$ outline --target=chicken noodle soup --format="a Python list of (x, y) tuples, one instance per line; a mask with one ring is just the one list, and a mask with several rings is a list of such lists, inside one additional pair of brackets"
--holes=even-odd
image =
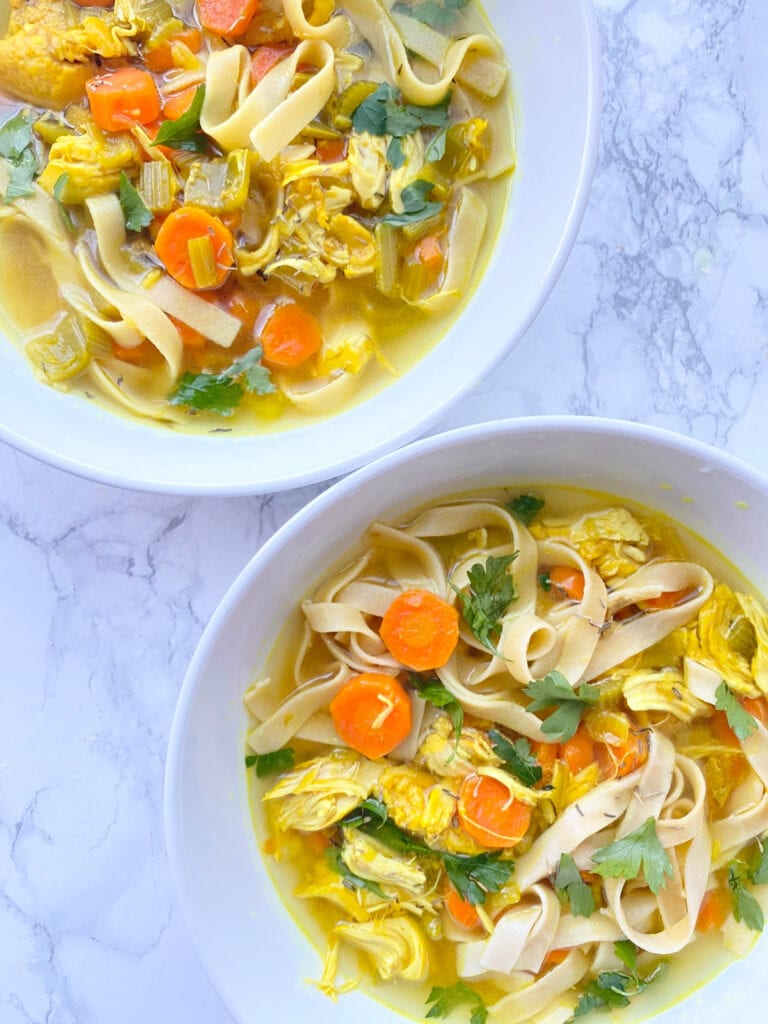
[(667, 520), (612, 502), (552, 488), (545, 500), (534, 494), (483, 495), (428, 507), (403, 524), (373, 524), (356, 558), (321, 584), (278, 645), (266, 673), (245, 694), (250, 723), (247, 760), (264, 851), (279, 863), (278, 882), (289, 902), (311, 908), (327, 944), (320, 988), (334, 998), (367, 974), (383, 997), (410, 985), (416, 998), (408, 1013), (438, 1017), (461, 1005), (473, 1021), (560, 1023), (593, 1010), (625, 1006), (693, 959), (705, 974), (723, 963), (721, 950), (744, 953), (763, 926), (762, 891), (768, 872), (762, 838), (768, 831), (768, 617), (764, 606), (721, 568), (705, 545), (685, 542)]
[(162, 422), (219, 430), (223, 419), (246, 430), (287, 413), (330, 414), (408, 367), (446, 329), (480, 273), (497, 230), (514, 161), (508, 75), (502, 55), (474, 0), (172, 0), (10, 0), (10, 24), (0, 50), (0, 306), (40, 378), (60, 389), (96, 394), (116, 407)]

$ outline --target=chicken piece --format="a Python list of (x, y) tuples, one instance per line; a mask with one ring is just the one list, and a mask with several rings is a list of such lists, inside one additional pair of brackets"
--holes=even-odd
[[(759, 606), (746, 595), (737, 595), (726, 584), (718, 584), (700, 611), (695, 630), (689, 633), (689, 656), (718, 672), (730, 688), (743, 695), (754, 698), (761, 695), (751, 666), (755, 663), (763, 684), (768, 691), (768, 678), (766, 674), (766, 660), (768, 656), (765, 637), (768, 632), (765, 621), (765, 613), (759, 616)], [(763, 632), (763, 648), (761, 656), (760, 649), (758, 628)]]
[(470, 727), (463, 728), (458, 744), (455, 743), (452, 723), (447, 715), (441, 713), (435, 719), (431, 728), (422, 741), (415, 758), (416, 763), (434, 774), (449, 778), (462, 778), (479, 767), (501, 764), (500, 759), (494, 754), (489, 740), (485, 733), (480, 730)]
[[(753, 651), (750, 666), (754, 682), (764, 694), (768, 694), (768, 614), (762, 605), (750, 595), (737, 593), (736, 598), (754, 633), (754, 646), (750, 645), (749, 631), (742, 626), (739, 627), (742, 634), (743, 652), (746, 656)], [(731, 634), (731, 644), (737, 643), (736, 638)]]
[(382, 902), (379, 897), (365, 889), (351, 887), (345, 883), (341, 876), (330, 870), (323, 858), (315, 862), (312, 879), (296, 890), (296, 895), (303, 899), (323, 899), (341, 909), (347, 917), (351, 917), (358, 922), (368, 921), (370, 916), (368, 905), (378, 905)]
[(103, 135), (94, 131), (63, 135), (54, 141), (51, 147), (47, 164), (38, 180), (41, 187), (52, 195), (56, 183), (62, 174), (69, 175), (60, 197), (66, 204), (81, 204), (87, 198), (115, 191), (119, 188), (120, 172), (139, 167), (141, 160), (141, 151), (137, 142), (127, 133), (109, 133)]
[(687, 722), (698, 715), (710, 713), (707, 705), (692, 695), (685, 684), (682, 671), (675, 668), (632, 671), (626, 673), (623, 684), (623, 694), (629, 708), (636, 711), (655, 711), (672, 714), (681, 721)]
[(350, 320), (334, 324), (325, 335), (318, 357), (317, 376), (324, 377), (340, 372), (359, 374), (368, 364), (375, 349), (370, 327), (363, 320)]
[(550, 537), (562, 537), (569, 541), (582, 557), (591, 564), (606, 582), (614, 582), (633, 574), (648, 558), (652, 539), (645, 529), (626, 508), (614, 507), (586, 514), (574, 522), (551, 520), (545, 520), (532, 524), (531, 532), (538, 540)]
[(374, 839), (355, 829), (344, 829), (344, 843), (341, 853), (342, 859), (352, 873), (362, 878), (385, 885), (394, 886), (410, 896), (424, 895), (428, 878), (413, 856), (408, 857), (395, 854)]
[(420, 769), (403, 765), (384, 768), (379, 780), (380, 797), (387, 807), (391, 818), (398, 826), (416, 835), (423, 836), (428, 842), (436, 839), (450, 828), (456, 809), (457, 798), (450, 790), (443, 788), (435, 777)]
[(419, 925), (408, 916), (394, 916), (378, 920), (360, 923), (344, 923), (337, 925), (333, 931), (349, 943), (364, 951), (370, 958), (380, 978), (385, 981), (397, 977), (410, 981), (423, 981), (429, 973), (429, 960), (427, 939)]
[(281, 801), (275, 816), (276, 827), (281, 830), (291, 828), (305, 832), (319, 831), (336, 823), (369, 796), (377, 780), (382, 767), (348, 750), (335, 750), (330, 753), (305, 762), (283, 776), (263, 797), (264, 801)]
[(387, 163), (386, 157), (387, 141), (384, 137), (373, 136), (367, 132), (352, 133), (349, 140), (348, 160), (352, 184), (361, 205), (364, 209), (376, 210), (381, 204), (386, 193)]

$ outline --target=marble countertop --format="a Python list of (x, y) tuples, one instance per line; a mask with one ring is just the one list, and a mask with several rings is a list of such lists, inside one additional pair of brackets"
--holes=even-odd
[[(162, 830), (163, 764), (174, 704), (190, 656), (210, 614), (237, 572), (263, 541), (320, 488), (250, 499), (180, 499), (121, 492), (64, 475), (0, 445), (0, 1024), (226, 1024), (230, 1019), (201, 970), (170, 890)], [(627, 418), (669, 427), (723, 447), (768, 471), (765, 425), (768, 388), (768, 4), (757, 0), (597, 0), (605, 67), (605, 105), (601, 153), (593, 194), (574, 252), (546, 307), (515, 353), (451, 413), (443, 427), (514, 415), (564, 412)]]

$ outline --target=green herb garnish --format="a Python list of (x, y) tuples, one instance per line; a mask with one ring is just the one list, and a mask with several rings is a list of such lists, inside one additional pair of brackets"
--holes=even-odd
[(641, 827), (607, 845), (596, 850), (592, 856), (595, 872), (605, 877), (634, 879), (638, 877), (642, 868), (646, 883), (653, 893), (657, 894), (666, 884), (665, 876), (672, 876), (673, 868), (669, 856), (658, 838), (654, 817), (649, 817)]
[(170, 396), (169, 401), (171, 405), (185, 405), (193, 409), (229, 417), (247, 392), (258, 395), (273, 394), (276, 390), (268, 369), (261, 364), (262, 350), (258, 345), (235, 361), (229, 369), (217, 374), (205, 373), (195, 374), (188, 372), (183, 375), (174, 393)]
[(438, 986), (432, 988), (426, 1000), (427, 1005), (433, 1004), (426, 1015), (427, 1019), (437, 1019), (446, 1017), (456, 1008), (463, 1005), (467, 1005), (472, 1007), (468, 1024), (486, 1024), (488, 1012), (482, 997), (464, 982), (460, 981), (450, 986), (442, 987)]
[(350, 870), (343, 860), (341, 849), (336, 846), (329, 846), (326, 851), (326, 864), (333, 872), (341, 877), (347, 885), (359, 889), (366, 889), (382, 899), (388, 899), (387, 895), (376, 882), (357, 875)]
[(715, 691), (716, 700), (715, 709), (725, 712), (728, 724), (740, 741), (747, 739), (751, 733), (757, 729), (757, 721), (751, 714), (747, 712), (731, 689), (722, 681)]
[(417, 0), (417, 3), (396, 2), (392, 8), (393, 13), (399, 13), (410, 17), (438, 30), (450, 30), (455, 23), (456, 17), (467, 5), (468, 0)]
[(557, 736), (564, 742), (573, 737), (577, 730), (583, 714), (589, 707), (597, 704), (600, 692), (598, 687), (587, 684), (581, 684), (576, 691), (570, 685), (565, 677), (557, 671), (553, 671), (541, 679), (532, 681), (523, 689), (523, 693), (532, 698), (526, 710), (534, 712), (553, 708), (557, 709), (541, 723), (542, 732), (548, 736)]
[(595, 911), (595, 900), (590, 886), (584, 881), (572, 856), (567, 853), (561, 853), (560, 861), (556, 873), (554, 881), (554, 889), (561, 902), (569, 901), (572, 915), (588, 917)]
[(387, 160), (393, 170), (397, 170), (403, 167), (406, 161), (405, 156), (400, 139), (396, 137), (392, 137), (387, 149)]
[(753, 885), (762, 885), (768, 883), (768, 847), (758, 843), (757, 847), (743, 859), (734, 859), (728, 863), (727, 882), (734, 916), (737, 922), (743, 921), (750, 929), (760, 932), (764, 929), (764, 915), (761, 907), (757, 900), (747, 887), (747, 881)]
[(263, 754), (253, 754), (245, 756), (245, 768), (255, 767), (257, 777), (262, 778), (272, 774), (292, 768), (294, 764), (295, 753), (293, 748), (288, 747)]
[(426, 196), (434, 189), (434, 183), (423, 179), (417, 179), (402, 190), (401, 199), (403, 206), (403, 214), (390, 213), (382, 217), (380, 222), (396, 226), (402, 226), (422, 221), (438, 214), (441, 210), (443, 203), (427, 200)]
[(36, 156), (32, 147), (33, 134), (31, 123), (19, 112), (0, 126), (0, 155), (7, 161), (8, 181), (4, 196), (5, 203), (9, 203), (14, 199), (34, 194), (33, 182), (39, 170)]
[(508, 771), (524, 785), (531, 788), (541, 780), (543, 772), (534, 755), (532, 755), (530, 743), (522, 737), (512, 742), (496, 730), (490, 730), (488, 734), (493, 743), (492, 750), (502, 760), (504, 769)]
[(504, 556), (489, 556), (484, 565), (478, 562), (470, 568), (468, 575), (468, 593), (451, 585), (458, 595), (461, 602), (463, 615), (473, 634), (483, 646), (496, 656), (501, 657), (495, 646), (501, 629), (501, 619), (517, 596), (516, 584), (513, 576), (506, 572), (518, 553)]
[(517, 519), (526, 527), (530, 525), (541, 510), (545, 504), (544, 500), (532, 494), (523, 494), (514, 498), (507, 504), (507, 508), (512, 514)]
[[(119, 182), (119, 200), (127, 230), (140, 231), (152, 222), (153, 216), (140, 194), (130, 181), (125, 172), (121, 170)], [(62, 179), (58, 178), (57, 185)]]
[(74, 234), (76, 231), (76, 226), (69, 210), (62, 200), (62, 193), (66, 186), (69, 180), (69, 174), (64, 171), (57, 179), (53, 187), (53, 196), (60, 214), (62, 221), (69, 232)]
[(547, 593), (551, 591), (553, 585), (550, 577), (548, 573), (543, 573), (538, 575), (537, 579), (539, 584), (543, 590)]
[[(463, 708), (460, 703), (437, 678), (426, 679), (417, 673), (409, 673), (409, 681), (420, 698), (446, 711), (451, 720), (454, 733), (454, 755), (458, 746), (463, 728), (464, 714)], [(453, 759), (453, 754), (447, 763)]]
[(205, 85), (199, 85), (191, 104), (187, 111), (177, 119), (163, 121), (153, 142), (153, 146), (163, 145), (176, 149), (199, 153), (206, 151), (208, 143), (207, 138), (200, 128), (200, 116), (205, 96)]
[(346, 827), (353, 827), (358, 828), (364, 825), (377, 822), (383, 825), (387, 819), (387, 808), (385, 804), (379, 800), (374, 798), (369, 798), (362, 802), (360, 806), (348, 814), (342, 819), (341, 824)]
[(444, 129), (449, 123), (448, 109), (451, 99), (450, 91), (439, 104), (431, 106), (422, 106), (404, 103), (400, 91), (387, 83), (383, 83), (356, 108), (351, 117), (354, 130), (377, 136), (389, 135), (398, 138), (403, 138), (422, 128)]
[(642, 976), (637, 971), (637, 949), (628, 939), (614, 943), (614, 953), (628, 967), (628, 972), (618, 971), (608, 971), (602, 972), (585, 986), (581, 993), (571, 1020), (585, 1015), (593, 1010), (608, 1010), (629, 1005), (631, 997), (636, 996), (661, 976), (666, 968), (666, 962), (660, 961), (648, 975)]

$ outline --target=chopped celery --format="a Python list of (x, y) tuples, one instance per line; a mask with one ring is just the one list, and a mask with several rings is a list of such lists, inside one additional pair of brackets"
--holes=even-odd
[(249, 153), (243, 149), (231, 151), (226, 158), (207, 161), (196, 160), (192, 165), (185, 187), (185, 203), (201, 207), (213, 213), (229, 213), (241, 208), (247, 201), (250, 177)]
[(60, 136), (73, 134), (73, 129), (56, 116), (48, 113), (42, 116), (35, 121), (33, 127), (35, 134), (45, 143), (49, 145), (53, 144)]
[(168, 161), (146, 161), (140, 169), (139, 192), (146, 205), (153, 213), (168, 212), (172, 209), (179, 186), (178, 180), (172, 166)]
[(425, 298), (430, 289), (434, 287), (436, 280), (435, 270), (417, 260), (409, 261), (404, 264), (401, 275), (401, 285), (403, 297), (409, 302), (417, 302)]
[(352, 114), (378, 87), (378, 83), (363, 81), (353, 83), (338, 96), (333, 98), (328, 106), (333, 126), (342, 131), (348, 130), (352, 125)]
[(304, 127), (299, 133), (302, 137), (325, 140), (334, 141), (342, 138), (342, 133), (335, 129), (327, 126), (316, 120), (314, 120)]
[(444, 221), (443, 210), (440, 213), (421, 221), (415, 221), (401, 227), (402, 234), (410, 241), (415, 241), (427, 235), (438, 233), (444, 225)]
[(428, 181), (432, 183), (433, 187), (430, 194), (431, 198), (441, 202), (445, 201), (450, 190), (452, 182), (447, 178), (438, 164), (434, 163), (427, 163), (419, 170), (418, 175), (419, 179)]
[(79, 317), (73, 313), (66, 313), (56, 324), (52, 331), (34, 338), (26, 345), (25, 351), (39, 376), (49, 383), (60, 383), (78, 376), (86, 367), (90, 361), (91, 356), (86, 335)]
[(487, 121), (482, 118), (474, 118), (450, 126), (447, 131), (445, 153), (438, 165), (443, 174), (450, 179), (462, 179), (474, 174), (481, 169), (489, 157), (491, 149)]
[(218, 283), (218, 279), (215, 256), (211, 240), (207, 235), (189, 240), (187, 244), (189, 259), (196, 287), (202, 289), (214, 287)]
[(398, 264), (398, 229), (391, 225), (380, 222), (375, 227), (375, 239), (379, 255), (376, 271), (376, 284), (379, 291), (390, 297), (397, 297), (399, 290), (399, 283), (397, 278)]

